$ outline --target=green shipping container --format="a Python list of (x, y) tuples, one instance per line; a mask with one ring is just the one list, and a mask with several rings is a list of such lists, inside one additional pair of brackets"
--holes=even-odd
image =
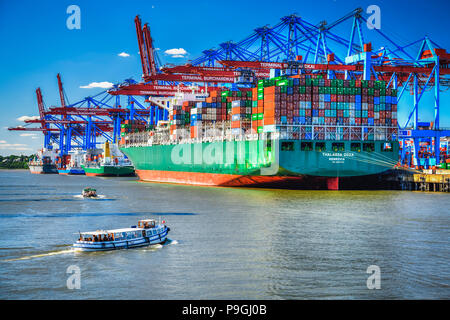
[(286, 78), (285, 80), (280, 80), (276, 82), (276, 86), (288, 86), (289, 82)]

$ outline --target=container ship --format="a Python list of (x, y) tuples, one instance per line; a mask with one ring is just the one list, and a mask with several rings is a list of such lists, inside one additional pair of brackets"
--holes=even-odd
[(58, 173), (55, 161), (57, 156), (57, 153), (51, 149), (47, 149), (43, 148), (44, 149), (39, 150), (36, 156), (30, 160), (28, 164), (30, 172), (33, 174), (54, 174)]
[(84, 171), (87, 176), (127, 176), (134, 175), (134, 168), (132, 164), (118, 149), (116, 145), (111, 145), (107, 140), (102, 151), (100, 152), (90, 152), (85, 156), (87, 157), (86, 161), (82, 166)]
[(283, 76), (259, 80), (255, 88), (210, 91), (209, 97), (203, 99), (178, 101), (170, 107), (169, 121), (160, 121), (155, 125), (127, 121), (122, 127), (120, 148), (131, 160), (140, 179), (146, 181), (212, 186), (258, 186), (277, 187), (288, 186), (297, 188), (338, 190), (343, 183), (357, 188), (360, 183), (376, 178), (395, 167), (398, 161), (397, 120), (397, 91), (386, 87), (385, 81), (325, 79), (320, 75), (298, 75), (294, 77)]
[(58, 167), (57, 169), (59, 174), (64, 175), (84, 175), (85, 173), (82, 166), (85, 160), (85, 153), (77, 150), (65, 155), (58, 156), (56, 160)]

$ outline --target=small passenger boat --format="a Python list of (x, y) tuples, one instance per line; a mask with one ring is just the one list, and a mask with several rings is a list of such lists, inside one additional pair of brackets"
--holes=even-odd
[(92, 188), (91, 188), (87, 187), (89, 188), (84, 188), (82, 192), (83, 197), (92, 198), (98, 197), (97, 196), (96, 189)]
[(160, 225), (153, 219), (138, 220), (138, 227), (134, 226), (127, 228), (108, 230), (100, 230), (89, 232), (80, 232), (79, 240), (73, 244), (74, 249), (81, 251), (102, 251), (120, 249), (125, 249), (164, 243), (167, 239), (167, 235), (170, 230), (165, 224), (164, 220)]

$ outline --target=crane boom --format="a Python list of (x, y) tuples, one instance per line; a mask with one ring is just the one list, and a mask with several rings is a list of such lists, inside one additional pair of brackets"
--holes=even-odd
[(65, 107), (66, 105), (64, 96), (63, 85), (62, 83), (60, 74), (59, 73), (57, 74), (58, 84), (59, 92), (61, 104), (61, 107)]
[(150, 30), (150, 28), (147, 23), (146, 23), (143, 28), (144, 39), (146, 48), (147, 56), (146, 55), (149, 65), (149, 74), (152, 75), (156, 75), (157, 71), (156, 68), (156, 64), (154, 58), (154, 54), (153, 41), (151, 37)]
[(135, 23), (137, 35), (139, 50), (140, 55), (143, 74), (142, 76), (144, 80), (148, 78), (149, 74), (149, 67), (147, 61), (146, 47), (145, 46), (142, 27), (141, 24), (141, 20), (138, 15), (137, 17), (136, 15), (134, 22), (135, 20)]

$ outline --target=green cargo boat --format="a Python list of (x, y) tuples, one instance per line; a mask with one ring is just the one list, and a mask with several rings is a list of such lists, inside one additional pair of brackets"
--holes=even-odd
[(129, 166), (113, 165), (91, 165), (87, 164), (89, 165), (81, 165), (84, 170), (86, 175), (89, 176), (127, 176), (134, 175), (134, 167), (130, 165)]
[(134, 168), (130, 161), (124, 158), (123, 154), (120, 153), (116, 145), (111, 145), (107, 140), (104, 144), (102, 152), (100, 154), (101, 149), (96, 150), (95, 154), (91, 151), (88, 156), (89, 160), (82, 166), (87, 176), (127, 176), (134, 175)]

